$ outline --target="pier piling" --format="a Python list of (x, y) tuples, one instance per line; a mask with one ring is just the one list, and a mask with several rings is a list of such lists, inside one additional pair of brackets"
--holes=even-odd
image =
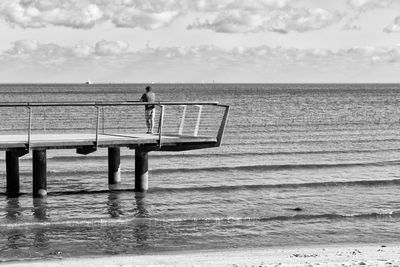
[(118, 147), (109, 147), (108, 150), (108, 182), (110, 185), (117, 184), (121, 182), (121, 178), (120, 159), (120, 148)]
[(46, 158), (46, 150), (33, 150), (33, 196), (36, 197), (43, 197), (47, 195), (47, 172), (46, 167), (47, 169)]
[(135, 191), (138, 192), (143, 192), (148, 190), (148, 181), (149, 177), (148, 172), (148, 152), (140, 147), (139, 147), (135, 149)]
[(20, 190), (19, 171), (19, 156), (17, 152), (18, 151), (6, 151), (6, 188), (7, 196), (12, 197), (18, 196)]

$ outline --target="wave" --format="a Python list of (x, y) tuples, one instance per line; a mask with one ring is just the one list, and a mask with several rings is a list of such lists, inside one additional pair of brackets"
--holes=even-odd
[(214, 186), (192, 187), (163, 188), (159, 187), (150, 188), (149, 192), (156, 192), (185, 191), (221, 191), (244, 190), (251, 190), (274, 189), (280, 188), (287, 189), (311, 188), (328, 187), (351, 186), (364, 186), (366, 187), (379, 186), (400, 185), (400, 179), (392, 179), (390, 180), (365, 180), (328, 182), (320, 182), (298, 183), (274, 184), (264, 184), (242, 185), (226, 185)]
[[(191, 173), (206, 172), (217, 172), (240, 171), (251, 172), (274, 171), (297, 170), (318, 169), (343, 168), (366, 167), (377, 167), (395, 165), (400, 165), (400, 160), (394, 160), (392, 161), (366, 162), (340, 163), (336, 163), (296, 164), (256, 165), (223, 166), (204, 167), (194, 168), (170, 168), (150, 169), (150, 173), (155, 174)], [(53, 170), (47, 170), (48, 175), (56, 177), (71, 176), (85, 176), (89, 175), (91, 176), (104, 175), (108, 172), (105, 168), (104, 170)], [(129, 176), (134, 176), (134, 170), (128, 170), (123, 173)], [(21, 175), (30, 176), (32, 172), (20, 172)]]
[[(152, 187), (147, 191), (150, 193), (179, 192), (216, 192), (231, 191), (248, 190), (283, 189), (317, 188), (324, 187), (356, 186), (372, 187), (383, 186), (396, 186), (400, 185), (400, 179), (392, 179), (388, 180), (365, 180), (326, 182), (293, 183), (273, 184), (262, 184), (240, 185), (227, 185), (207, 186), (185, 187)], [(87, 190), (65, 191), (49, 191), (47, 196), (76, 195), (108, 194), (112, 193), (116, 194), (123, 193), (130, 193), (135, 192), (134, 188), (122, 188), (120, 189)], [(22, 192), (19, 195), (30, 195), (30, 193)], [(0, 192), (0, 196), (5, 196), (6, 192)]]
[(399, 142), (400, 140), (399, 138), (383, 138), (381, 139), (344, 139), (322, 140), (317, 139), (297, 140), (280, 140), (262, 141), (258, 141), (254, 140), (251, 142), (224, 142), (225, 147), (226, 146), (239, 146), (258, 145), (279, 144), (312, 144), (339, 143), (337, 142), (344, 143), (349, 143), (347, 142), (356, 143), (367, 143), (394, 142)]
[(214, 223), (234, 223), (259, 222), (261, 223), (278, 221), (283, 222), (321, 220), (338, 220), (357, 219), (364, 220), (373, 219), (400, 218), (400, 211), (389, 211), (387, 212), (378, 212), (351, 214), (324, 213), (320, 214), (305, 214), (285, 215), (266, 217), (194, 217), (162, 218), (140, 217), (97, 218), (87, 219), (78, 219), (58, 221), (46, 220), (42, 221), (26, 222), (2, 223), (0, 225), (2, 231), (9, 229), (22, 229), (60, 227), (64, 228), (69, 227), (102, 227), (123, 225), (125, 227), (132, 227), (144, 225), (151, 225), (157, 228), (157, 225), (168, 224), (198, 224), (203, 223), (207, 224)]
[(230, 166), (218, 166), (212, 167), (192, 168), (158, 169), (150, 170), (150, 172), (155, 173), (193, 173), (205, 171), (208, 172), (243, 171), (269, 171), (286, 170), (309, 169), (315, 169), (338, 168), (367, 167), (375, 166), (398, 165), (400, 164), (399, 159), (392, 161), (370, 162), (339, 163), (335, 163), (305, 164), (287, 164), (265, 165), (252, 165)]
[[(323, 150), (301, 151), (282, 151), (260, 152), (245, 152), (207, 153), (185, 154), (176, 153), (172, 154), (165, 153), (155, 154), (149, 153), (149, 159), (156, 158), (168, 159), (175, 158), (199, 158), (222, 157), (238, 157), (261, 156), (288, 155), (299, 155), (322, 154), (355, 154), (370, 153), (393, 152), (399, 152), (400, 148), (390, 148), (386, 149), (370, 149), (348, 150)], [(108, 161), (108, 155), (98, 155), (94, 156), (90, 155), (85, 156), (75, 155), (68, 155), (66, 156), (56, 156), (48, 157), (48, 161), (59, 162), (79, 162), (87, 160), (88, 161), (98, 160), (99, 161)], [(120, 160), (134, 160), (134, 153), (131, 155), (122, 155)], [(20, 158), (20, 161), (29, 161), (33, 160), (29, 157)], [(0, 159), (0, 162), (5, 162), (5, 159)]]
[(303, 220), (326, 219), (341, 219), (356, 218), (360, 219), (381, 218), (387, 217), (394, 218), (400, 218), (400, 212), (388, 211), (390, 212), (383, 212), (379, 213), (375, 212), (370, 213), (348, 214), (324, 213), (326, 214), (304, 214), (286, 215), (267, 217), (228, 217), (206, 218), (183, 218), (161, 219), (155, 219), (155, 221), (168, 222), (247, 222), (245, 221), (251, 222), (255, 221), (256, 222), (282, 221), (296, 221)]
[[(248, 130), (250, 125), (251, 129), (255, 128), (261, 128), (265, 132), (272, 128), (274, 133), (278, 127), (278, 129), (283, 132), (287, 131), (292, 132), (294, 127), (296, 132), (298, 128), (300, 132), (306, 131), (310, 131), (310, 128), (317, 131), (336, 130), (336, 131), (353, 129), (360, 130), (367, 130), (391, 128), (398, 126), (396, 121), (383, 121), (384, 119), (382, 116), (381, 120), (378, 125), (375, 120), (366, 120), (352, 121), (342, 121), (344, 120), (336, 121), (320, 121), (322, 120), (311, 121), (303, 120), (299, 122), (289, 121), (283, 121), (283, 123), (266, 124), (262, 125), (258, 124), (247, 125), (249, 124), (236, 123), (233, 128), (232, 132), (253, 132)], [(373, 127), (379, 125), (379, 127)], [(303, 128), (307, 127), (307, 129)]]

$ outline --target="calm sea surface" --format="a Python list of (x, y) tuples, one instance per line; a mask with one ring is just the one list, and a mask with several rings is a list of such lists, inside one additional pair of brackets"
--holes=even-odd
[[(122, 184), (118, 190), (109, 190), (107, 182), (107, 148), (85, 156), (77, 155), (74, 150), (48, 150), (48, 197), (44, 199), (32, 199), (32, 165), (30, 155), (20, 158), (21, 190), (24, 194), (17, 198), (7, 198), (5, 194), (5, 169), (4, 152), (0, 158), (0, 259), (4, 261), (13, 260), (91, 255), (132, 254), (204, 249), (250, 248), (304, 244), (394, 242), (400, 240), (400, 85), (382, 84), (333, 85), (329, 84), (214, 84), (153, 84), (158, 100), (210, 100), (228, 104), (232, 107), (222, 147), (218, 148), (174, 153), (151, 152), (149, 156), (150, 190), (145, 194), (134, 193), (134, 150), (121, 149)], [(136, 84), (62, 85), (0, 85), (1, 102), (29, 101), (138, 100), (145, 85)]]

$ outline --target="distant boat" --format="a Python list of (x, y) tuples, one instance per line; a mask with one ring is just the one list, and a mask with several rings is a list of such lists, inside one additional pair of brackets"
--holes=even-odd
[(84, 83), (86, 84), (91, 84), (93, 83), (89, 80)]

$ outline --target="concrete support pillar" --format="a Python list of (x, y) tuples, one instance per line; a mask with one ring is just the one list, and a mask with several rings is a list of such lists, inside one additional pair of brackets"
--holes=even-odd
[(117, 184), (121, 182), (121, 178), (120, 159), (120, 148), (118, 147), (109, 147), (108, 150), (108, 181), (110, 185), (115, 184)]
[(11, 197), (15, 197), (19, 195), (20, 188), (19, 171), (19, 156), (17, 152), (18, 151), (6, 151), (6, 185), (7, 189), (6, 190), (7, 196)]
[(148, 181), (149, 177), (148, 172), (148, 152), (139, 147), (135, 149), (135, 191), (140, 192), (147, 191), (148, 189)]
[(46, 155), (46, 150), (33, 150), (33, 196), (36, 197), (43, 197), (47, 195), (47, 176)]

